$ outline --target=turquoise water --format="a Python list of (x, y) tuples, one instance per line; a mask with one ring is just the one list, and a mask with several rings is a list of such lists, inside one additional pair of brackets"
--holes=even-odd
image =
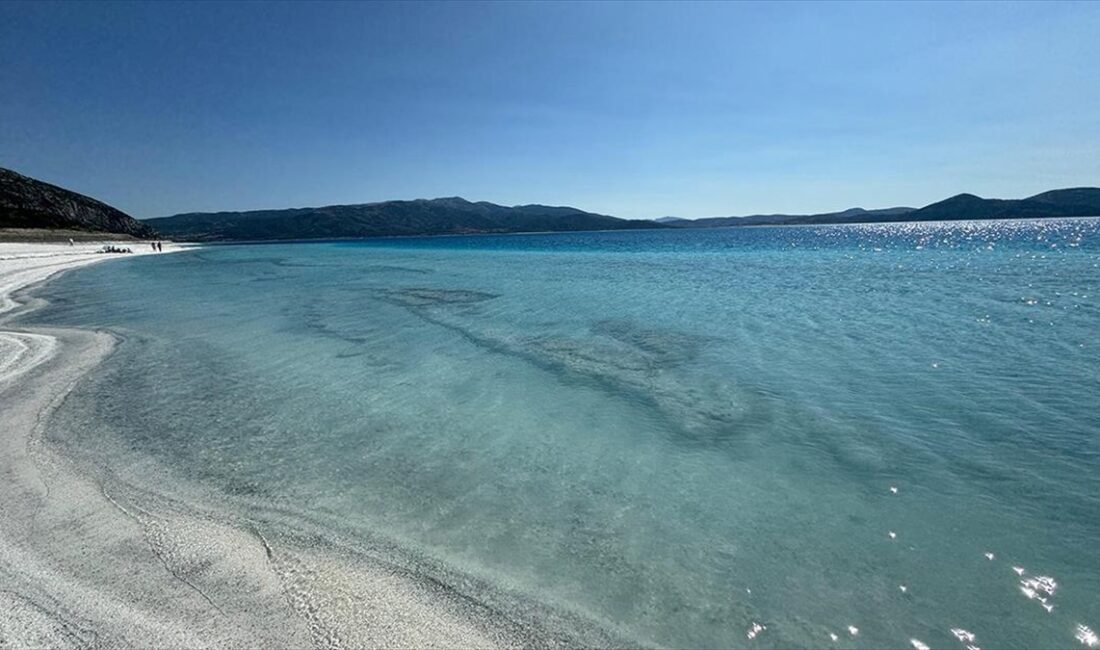
[(58, 413), (53, 438), (111, 472), (168, 492), (171, 477), (216, 489), (243, 517), (277, 506), (287, 527), (309, 522), (351, 536), (376, 537), (512, 592), (589, 618), (641, 644), (681, 647), (910, 647), (912, 638), (936, 648), (964, 648), (952, 630), (972, 632), (979, 647), (1076, 647), (1075, 626), (1100, 624), (1100, 220), (1060, 221), (483, 236), (222, 247), (103, 264), (65, 275), (38, 292), (51, 303), (32, 317), (41, 322), (111, 329), (123, 342), (97, 375), (84, 381)]

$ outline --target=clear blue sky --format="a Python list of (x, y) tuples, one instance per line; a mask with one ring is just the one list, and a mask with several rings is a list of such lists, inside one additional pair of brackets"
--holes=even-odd
[(133, 4), (0, 2), (0, 165), (95, 196), (141, 218), (197, 210), (269, 208), (455, 195), (501, 203), (567, 204), (624, 217), (701, 216), (911, 205), (919, 206), (962, 191), (1014, 199), (1053, 187), (1100, 185), (1100, 2), (1017, 4), (645, 4), (313, 4)]

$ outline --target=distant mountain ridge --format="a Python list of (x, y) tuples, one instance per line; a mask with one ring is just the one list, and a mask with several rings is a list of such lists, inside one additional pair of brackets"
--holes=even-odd
[(916, 221), (933, 221), (1100, 216), (1100, 188), (1081, 187), (1047, 191), (1024, 199), (1011, 200), (982, 198), (972, 194), (960, 194), (921, 208), (901, 207), (870, 210), (854, 208), (838, 212), (806, 215), (787, 215), (783, 214), (704, 218), (693, 220), (665, 217), (660, 220), (665, 225), (680, 228), (728, 227), (763, 225), (811, 225)]
[(662, 223), (681, 228), (746, 226), (753, 225), (793, 225), (851, 223), (888, 220), (888, 218), (904, 215), (914, 212), (915, 208), (901, 207), (871, 210), (856, 207), (839, 212), (804, 215), (790, 215), (780, 214), (704, 218), (692, 220), (668, 218)]
[(401, 200), (361, 204), (241, 212), (189, 213), (147, 220), (160, 232), (176, 240), (202, 241), (286, 240), (485, 233), (550, 232), (661, 228), (666, 227), (651, 221), (627, 220), (568, 207), (529, 205), (508, 207), (486, 202), (471, 202), (459, 197), (433, 199)]
[(812, 225), (887, 222), (1100, 216), (1100, 187), (1053, 190), (1020, 200), (987, 199), (964, 193), (920, 208), (898, 207), (879, 209), (852, 208), (838, 212), (804, 215), (780, 214), (706, 218), (692, 220), (669, 216), (649, 221), (626, 220), (567, 207), (532, 205), (507, 207), (485, 202), (473, 202), (457, 197), (307, 208), (211, 213), (191, 213), (149, 220), (158, 230), (176, 239), (200, 241), (233, 240), (262, 240), (421, 235), (653, 228), (695, 228), (779, 225)]
[[(779, 214), (689, 219), (668, 216), (653, 220), (629, 220), (564, 206), (522, 205), (508, 207), (487, 202), (472, 202), (460, 197), (388, 201), (359, 204), (236, 212), (188, 213), (139, 221), (100, 201), (0, 167), (0, 229), (37, 229), (44, 232), (63, 230), (93, 233), (110, 233), (147, 238), (161, 235), (183, 241), (295, 240), (429, 235), (721, 227), (860, 223), (1100, 216), (1100, 188), (1082, 187), (1051, 190), (1022, 199), (989, 199), (970, 194), (960, 194), (920, 208), (902, 207), (875, 209), (852, 208), (837, 212), (803, 215)], [(74, 232), (62, 236), (79, 236)]]
[(133, 218), (119, 210), (93, 198), (47, 183), (28, 177), (8, 169), (0, 168), (0, 228), (69, 230), (123, 234), (141, 238), (155, 237), (156, 233), (152, 227)]
[(922, 208), (910, 215), (915, 220), (999, 219), (1012, 218), (1034, 218), (1100, 215), (1100, 188), (1071, 188), (1044, 192), (1024, 199), (1012, 200), (982, 198), (971, 194), (960, 194)]

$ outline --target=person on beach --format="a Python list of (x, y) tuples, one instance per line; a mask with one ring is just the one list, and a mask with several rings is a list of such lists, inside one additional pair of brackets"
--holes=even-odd
[(156, 242), (158, 252), (163, 252), (162, 242), (158, 242), (160, 241)]
[(153, 252), (157, 252), (157, 242), (151, 242), (151, 245)]

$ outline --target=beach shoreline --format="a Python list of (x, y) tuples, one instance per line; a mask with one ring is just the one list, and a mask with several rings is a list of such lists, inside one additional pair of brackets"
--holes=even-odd
[[(138, 552), (147, 534), (97, 480), (80, 474), (68, 460), (44, 443), (45, 421), (77, 382), (108, 356), (116, 343), (109, 333), (68, 329), (12, 327), (11, 320), (35, 307), (35, 301), (19, 302), (14, 296), (69, 270), (131, 255), (99, 253), (100, 244), (0, 244), (0, 417), (6, 424), (0, 440), (0, 472), (4, 474), (7, 496), (0, 508), (0, 578), (6, 587), (0, 597), (0, 640), (15, 647), (82, 647), (107, 641), (129, 645), (203, 646), (211, 642), (163, 614), (167, 605), (181, 600), (171, 580), (156, 575), (154, 557)], [(125, 582), (122, 590), (110, 588), (123, 567), (142, 577), (143, 588), (135, 589), (136, 582)], [(153, 254), (138, 247), (134, 255)]]
[[(24, 293), (60, 273), (101, 261), (132, 256), (96, 253), (94, 244), (0, 244), (0, 422), (0, 470), (9, 495), (0, 504), (0, 642), (15, 647), (84, 647), (92, 645), (131, 647), (532, 647), (623, 645), (589, 622), (531, 603), (493, 596), (475, 580), (441, 567), (426, 573), (382, 554), (344, 547), (256, 521), (125, 483), (113, 476), (110, 467), (89, 467), (87, 460), (72, 457), (46, 437), (46, 423), (80, 379), (96, 369), (114, 350), (118, 340), (111, 332), (12, 324), (14, 319), (42, 303)], [(184, 249), (173, 244), (164, 251)]]

